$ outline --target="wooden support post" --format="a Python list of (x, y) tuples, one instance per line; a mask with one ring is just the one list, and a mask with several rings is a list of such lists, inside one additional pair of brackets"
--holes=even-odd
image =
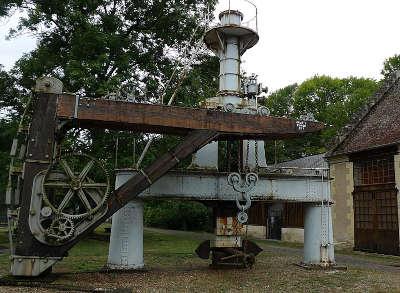
[(31, 232), (28, 219), (29, 217), (33, 182), (36, 175), (43, 171), (47, 170), (52, 158), (55, 139), (56, 127), (57, 122), (56, 117), (57, 94), (61, 93), (62, 84), (58, 80), (52, 79), (43, 79), (38, 81), (36, 87), (40, 91), (35, 94), (34, 98), (36, 99), (33, 117), (29, 133), (24, 170), (24, 180), (21, 195), (21, 206), (19, 212), (19, 217), (17, 234), (15, 248), (15, 255), (21, 255), (34, 256), (46, 253), (46, 248), (34, 238)]

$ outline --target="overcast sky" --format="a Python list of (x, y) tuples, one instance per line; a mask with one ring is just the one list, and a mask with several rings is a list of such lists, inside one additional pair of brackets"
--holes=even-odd
[[(292, 83), (300, 82), (316, 74), (325, 74), (336, 77), (361, 76), (379, 79), (383, 61), (388, 57), (400, 52), (399, 22), (400, 0), (252, 0), (258, 5), (260, 43), (244, 55), (244, 69), (249, 73), (255, 73), (259, 75), (261, 81), (272, 90), (274, 90)], [(9, 69), (18, 58), (25, 52), (29, 52), (35, 45), (35, 40), (31, 37), (25, 35), (7, 42), (4, 37), (11, 26), (15, 26), (17, 17), (14, 18), (0, 21), (0, 63)], [(239, 0), (231, 0), (233, 5)], [(225, 2), (220, 5), (226, 4), (228, 0), (220, 0)], [(245, 9), (248, 15), (252, 11)]]

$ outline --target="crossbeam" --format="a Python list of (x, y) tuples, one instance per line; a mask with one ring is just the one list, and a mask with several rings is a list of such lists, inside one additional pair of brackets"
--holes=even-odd
[(77, 126), (83, 128), (103, 128), (134, 131), (150, 133), (168, 134), (184, 136), (194, 130), (207, 130), (219, 132), (219, 140), (234, 139), (283, 139), (303, 136), (307, 133), (314, 133), (323, 129), (324, 125), (318, 122), (300, 121), (292, 119), (255, 115), (251, 115), (225, 112), (216, 110), (187, 108), (161, 105), (143, 104), (100, 99), (82, 98), (78, 99), (71, 95), (59, 95), (57, 103), (57, 117), (62, 120), (74, 120)]
[[(239, 194), (230, 186), (227, 180), (229, 173), (202, 170), (196, 171), (187, 170), (183, 171), (170, 171), (144, 191), (137, 196), (142, 199), (168, 199), (210, 201), (235, 201)], [(250, 197), (252, 201), (286, 201), (316, 203), (323, 201), (329, 201), (327, 191), (329, 188), (329, 182), (327, 179), (321, 180), (321, 176), (294, 176), (270, 173), (259, 174), (259, 180), (256, 185), (249, 193)], [(119, 178), (123, 178), (123, 182), (137, 174), (137, 171), (130, 169), (117, 171)]]

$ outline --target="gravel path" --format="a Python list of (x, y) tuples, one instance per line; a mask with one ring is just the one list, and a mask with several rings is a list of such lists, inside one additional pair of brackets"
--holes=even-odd
[[(335, 257), (336, 261), (339, 266), (346, 266), (354, 268), (365, 268), (373, 270), (377, 270), (393, 272), (400, 272), (400, 257), (392, 256), (388, 256), (372, 254), (362, 253), (357, 252), (357, 254), (350, 255), (344, 254), (339, 251), (335, 253)], [(282, 246), (278, 246), (279, 241), (277, 244), (272, 244), (268, 241), (257, 241), (262, 247), (265, 251), (274, 254), (280, 254), (284, 255), (297, 256), (301, 257), (303, 253), (303, 249), (299, 248)]]

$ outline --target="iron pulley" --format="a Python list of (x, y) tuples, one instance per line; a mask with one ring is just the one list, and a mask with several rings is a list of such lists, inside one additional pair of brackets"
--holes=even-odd
[(105, 203), (109, 195), (110, 189), (110, 181), (108, 173), (101, 162), (94, 158), (84, 154), (68, 154), (57, 159), (50, 165), (44, 177), (42, 185), (42, 195), (45, 206), (50, 208), (55, 215), (73, 219), (79, 219), (87, 217), (94, 214), (100, 210), (106, 208)]
[(245, 176), (244, 181), (239, 173), (232, 173), (228, 175), (228, 184), (233, 187), (234, 190), (240, 193), (245, 200), (245, 204), (243, 205), (240, 203), (239, 196), (236, 197), (236, 204), (240, 212), (238, 213), (237, 218), (239, 223), (243, 224), (247, 222), (248, 216), (246, 212), (251, 206), (251, 199), (249, 193), (255, 186), (258, 181), (258, 175), (255, 173), (247, 173)]

